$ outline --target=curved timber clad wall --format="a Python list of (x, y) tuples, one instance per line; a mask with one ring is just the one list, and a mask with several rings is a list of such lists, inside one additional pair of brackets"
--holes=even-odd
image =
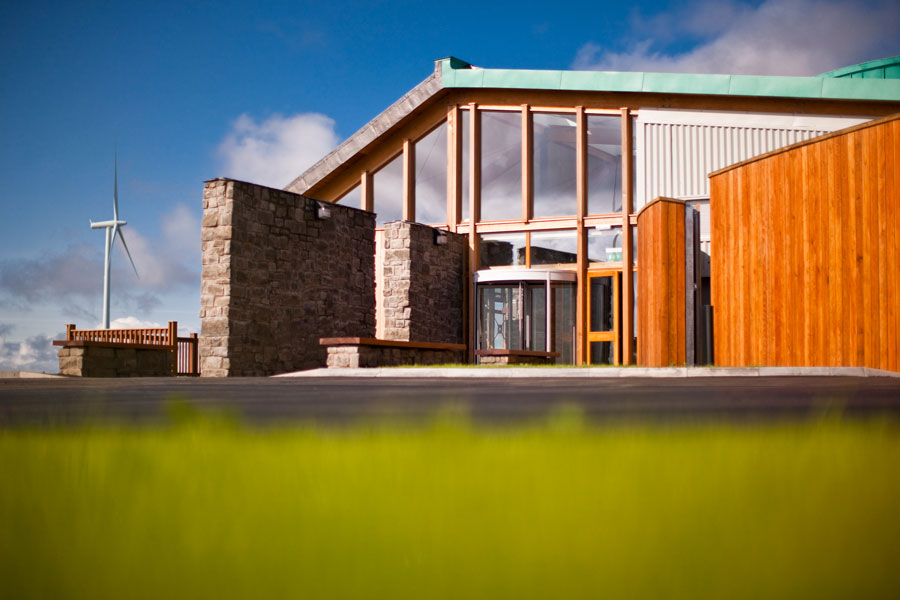
[(695, 339), (696, 317), (697, 249), (699, 224), (697, 212), (683, 201), (671, 198), (659, 197), (643, 207), (637, 216), (638, 232), (638, 255), (640, 259), (637, 298), (638, 335), (637, 354), (638, 365), (654, 367), (694, 364), (696, 357)]
[(827, 366), (860, 366), (900, 371), (900, 117), (900, 113), (772, 152), (711, 174), (711, 288), (714, 311), (715, 359), (716, 365)]

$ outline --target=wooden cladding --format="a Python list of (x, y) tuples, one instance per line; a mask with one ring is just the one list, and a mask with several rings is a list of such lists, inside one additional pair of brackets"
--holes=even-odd
[(900, 114), (851, 128), (758, 157), (711, 175), (711, 289), (714, 312), (715, 359), (716, 365), (829, 366), (860, 366), (900, 371), (900, 148)]
[(638, 216), (638, 254), (641, 266), (638, 282), (638, 338), (637, 359), (639, 365), (657, 367), (694, 363), (694, 344), (696, 261), (696, 248), (697, 230), (695, 210), (678, 199), (658, 198), (643, 207)]

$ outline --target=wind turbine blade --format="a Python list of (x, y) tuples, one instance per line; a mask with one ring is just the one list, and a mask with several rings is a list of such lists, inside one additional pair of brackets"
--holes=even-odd
[(139, 280), (139, 276), (135, 265), (132, 257), (128, 248), (121, 230), (116, 226), (116, 231), (121, 242), (131, 263), (136, 276)]

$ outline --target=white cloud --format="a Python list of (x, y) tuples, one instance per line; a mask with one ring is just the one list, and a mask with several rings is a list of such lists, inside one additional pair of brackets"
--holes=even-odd
[[(162, 328), (168, 326), (152, 321), (142, 320), (133, 316), (129, 316), (125, 317), (121, 317), (110, 321), (110, 329), (132, 329), (155, 328)], [(96, 327), (101, 327), (101, 324)]]
[(129, 289), (139, 289), (157, 293), (168, 291), (181, 286), (196, 286), (199, 290), (200, 244), (200, 217), (183, 204), (179, 204), (161, 218), (162, 238), (152, 240), (144, 236), (140, 230), (129, 225), (123, 228), (123, 234), (134, 261), (138, 274), (136, 278), (126, 255), (118, 241), (115, 246), (114, 264), (116, 281)]
[[(580, 48), (573, 64), (573, 68), (598, 70), (788, 75), (811, 75), (900, 52), (900, 4), (893, 0), (873, 0), (865, 2), (842, 0), (767, 0), (756, 7), (738, 2), (700, 0), (672, 13), (658, 15), (646, 20), (636, 18), (636, 37), (625, 52), (613, 52), (591, 41)], [(674, 43), (680, 39), (700, 40), (691, 50), (666, 50), (665, 44)]]
[[(59, 372), (56, 348), (52, 344), (52, 338), (41, 335), (34, 336), (20, 342), (14, 341), (9, 341), (6, 334), (13, 328), (0, 326), (0, 371), (29, 371), (55, 373)], [(63, 339), (61, 333), (59, 339)]]
[(334, 148), (339, 141), (333, 119), (319, 113), (303, 113), (286, 117), (276, 114), (261, 122), (257, 122), (250, 116), (243, 114), (232, 123), (231, 128), (217, 150), (224, 163), (225, 176), (278, 188), (283, 187)]
[[(200, 221), (198, 211), (191, 211), (186, 205), (178, 205), (161, 217), (161, 234), (154, 238), (145, 237), (137, 227), (129, 225), (122, 229), (141, 279), (136, 278), (120, 243), (116, 242), (112, 258), (111, 301), (113, 313), (127, 313), (147, 314), (170, 305), (175, 295), (196, 294), (195, 307), (199, 310), (200, 268)], [(96, 243), (73, 244), (32, 257), (0, 260), (0, 307), (6, 308), (7, 316), (17, 312), (20, 316), (38, 312), (62, 316), (70, 322), (74, 320), (91, 322), (99, 319), (101, 310), (103, 273), (103, 236), (98, 236)], [(32, 333), (46, 332), (51, 326), (30, 329)]]

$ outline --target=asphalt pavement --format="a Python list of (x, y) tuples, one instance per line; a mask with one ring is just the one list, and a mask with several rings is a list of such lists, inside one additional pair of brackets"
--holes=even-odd
[(809, 418), (827, 414), (841, 414), (848, 417), (900, 416), (900, 377), (795, 376), (789, 377), (570, 377), (484, 378), (458, 377), (380, 377), (376, 378), (340, 377), (270, 378), (148, 378), (114, 379), (68, 378), (42, 379), (0, 379), (0, 427), (64, 425), (101, 420), (163, 422), (186, 406), (213, 412), (223, 412), (255, 424), (277, 424), (304, 421), (344, 423), (373, 418), (394, 417), (411, 420), (429, 418), (443, 409), (466, 410), (477, 422), (501, 422), (541, 418), (565, 406), (575, 406), (592, 420), (699, 420), (716, 417), (736, 420)]

